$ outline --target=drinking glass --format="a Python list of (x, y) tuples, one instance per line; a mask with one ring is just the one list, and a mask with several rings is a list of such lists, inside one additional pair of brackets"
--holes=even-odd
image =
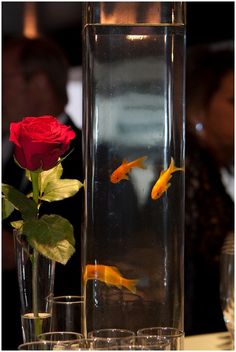
[(135, 332), (131, 331), (132, 330), (113, 328), (103, 328), (105, 329), (100, 329), (91, 331), (88, 333), (88, 337), (91, 338), (97, 337), (98, 338), (123, 338), (135, 336)]
[(99, 338), (93, 337), (95, 338), (83, 338), (77, 341), (77, 342), (70, 345), (70, 350), (102, 350), (119, 349), (121, 341), (124, 341), (121, 343), (125, 343), (130, 344), (130, 341), (126, 342), (125, 341), (124, 339), (118, 339), (112, 338), (114, 339), (108, 338)]
[(172, 350), (183, 350), (184, 338), (184, 332), (181, 330), (176, 328), (170, 327), (152, 327), (148, 328), (139, 329), (136, 334), (139, 336), (156, 336), (160, 338), (169, 343), (169, 349)]
[(92, 338), (93, 339), (93, 343), (92, 344), (94, 348), (104, 348), (108, 349), (111, 347), (116, 347), (120, 346), (124, 344), (126, 345), (130, 343), (132, 343), (132, 339), (135, 335), (135, 332), (131, 331), (131, 330), (115, 328), (106, 328), (102, 329), (94, 330), (88, 333), (88, 338)]
[(48, 341), (62, 341), (68, 343), (74, 343), (78, 340), (83, 338), (83, 335), (79, 333), (73, 332), (55, 331), (57, 332), (49, 332), (41, 334), (38, 337), (39, 340)]
[(65, 350), (67, 349), (65, 345), (63, 345), (63, 342), (53, 341), (36, 341), (32, 342), (24, 343), (18, 346), (18, 350), (57, 350)]
[(56, 331), (71, 332), (77, 332), (81, 333), (82, 329), (81, 328), (81, 320), (82, 312), (84, 301), (82, 296), (71, 296), (57, 296), (50, 298), (52, 301), (52, 312), (51, 331), (56, 332)]
[(220, 259), (220, 297), (224, 320), (227, 328), (231, 336), (232, 342), (233, 347), (234, 345), (234, 236), (232, 232), (227, 236), (222, 249)]
[(119, 345), (119, 346), (114, 347), (110, 347), (109, 349), (126, 350), (170, 350), (171, 344), (170, 346), (170, 341), (164, 337), (153, 335), (147, 336), (149, 335), (142, 335), (138, 336), (134, 336), (130, 339), (129, 343)]
[(70, 350), (85, 350), (102, 349), (106, 349), (108, 348), (103, 348), (103, 341), (99, 346), (99, 343), (97, 343), (97, 339), (95, 338), (83, 338), (79, 340), (75, 343), (72, 343), (70, 347)]
[(109, 338), (96, 338), (98, 337), (83, 339), (79, 340), (77, 343), (71, 345), (70, 348), (72, 350), (83, 350), (87, 349), (98, 350), (170, 350), (170, 343), (166, 340), (156, 336), (129, 336), (131, 337)]

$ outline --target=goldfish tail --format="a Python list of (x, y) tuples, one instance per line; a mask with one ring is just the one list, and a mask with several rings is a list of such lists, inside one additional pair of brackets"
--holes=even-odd
[(171, 161), (170, 165), (171, 173), (172, 173), (179, 171), (184, 171), (184, 168), (178, 167), (175, 166), (173, 157), (171, 157)]
[(147, 158), (147, 156), (144, 156), (136, 160), (136, 167), (138, 167), (144, 169), (147, 167), (144, 165), (144, 162)]
[(85, 284), (86, 284), (86, 283), (88, 280), (88, 276), (87, 267), (86, 267), (83, 273), (83, 280)]
[(128, 279), (124, 279), (123, 283), (122, 281), (122, 286), (126, 287), (128, 290), (135, 294), (136, 292), (136, 288), (138, 281), (139, 280)]

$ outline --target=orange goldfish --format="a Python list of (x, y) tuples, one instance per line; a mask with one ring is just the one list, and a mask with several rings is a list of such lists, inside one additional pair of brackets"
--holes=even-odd
[(113, 183), (117, 183), (121, 181), (123, 179), (127, 180), (129, 179), (127, 173), (131, 171), (132, 168), (136, 167), (141, 168), (145, 168), (144, 164), (143, 166), (143, 161), (148, 157), (144, 156), (130, 162), (127, 162), (125, 159), (122, 163), (112, 174), (110, 177), (110, 181)]
[(86, 265), (85, 270), (83, 276), (85, 283), (89, 280), (93, 280), (95, 279), (103, 282), (107, 284), (108, 285), (113, 285), (119, 288), (120, 290), (123, 286), (124, 287), (133, 293), (136, 293), (136, 288), (137, 280), (127, 279), (123, 277), (116, 267), (112, 266), (100, 265), (93, 265), (90, 264)]
[(171, 156), (171, 161), (169, 167), (165, 170), (161, 171), (160, 175), (158, 179), (152, 189), (151, 193), (151, 197), (154, 201), (155, 200), (161, 197), (165, 191), (169, 188), (171, 184), (169, 182), (172, 176), (172, 173), (179, 171), (184, 171), (184, 169), (179, 167), (175, 167), (173, 158)]

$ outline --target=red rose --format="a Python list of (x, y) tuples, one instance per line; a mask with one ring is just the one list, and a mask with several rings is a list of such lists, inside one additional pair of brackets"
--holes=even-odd
[(41, 116), (39, 117), (26, 117), (20, 122), (10, 124), (10, 136), (9, 140), (15, 144), (15, 157), (20, 166), (31, 171), (34, 171), (39, 169), (46, 170), (53, 168), (58, 163), (58, 158), (64, 154), (69, 148), (71, 140), (75, 138), (76, 135), (74, 131), (69, 127), (60, 123), (54, 116)]

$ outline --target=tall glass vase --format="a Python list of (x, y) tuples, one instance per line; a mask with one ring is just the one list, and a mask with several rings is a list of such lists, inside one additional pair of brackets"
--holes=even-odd
[(184, 209), (184, 88), (185, 62), (185, 8), (183, 2), (95, 2), (84, 4), (84, 22), (83, 26), (84, 60), (83, 70), (84, 112), (83, 118), (85, 174), (86, 180), (82, 259), (83, 269), (83, 290), (85, 299), (84, 324), (84, 333), (95, 329), (120, 327), (136, 331), (142, 327), (165, 326), (183, 329), (183, 311), (184, 291), (183, 287)]
[(21, 322), (22, 326), (23, 342), (35, 341), (40, 333), (50, 331), (51, 315), (51, 300), (47, 299), (53, 294), (55, 267), (55, 262), (43, 256), (33, 249), (28, 243), (25, 236), (14, 230), (15, 251), (16, 255), (17, 271), (20, 294), (21, 306)]

